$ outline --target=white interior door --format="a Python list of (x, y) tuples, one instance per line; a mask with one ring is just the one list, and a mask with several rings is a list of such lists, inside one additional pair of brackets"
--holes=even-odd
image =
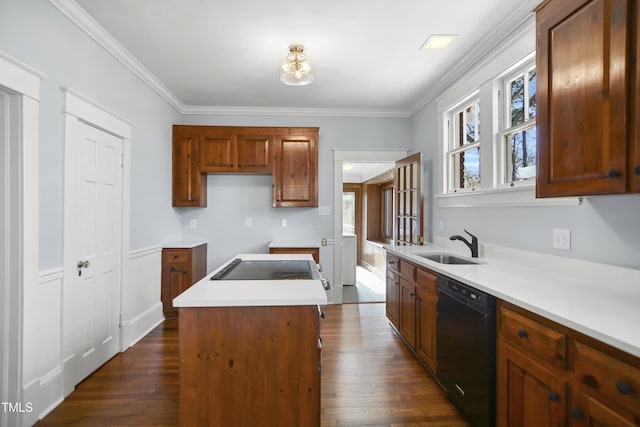
[(123, 140), (80, 121), (72, 116), (67, 116), (67, 132), (65, 151), (65, 274), (63, 298), (63, 351), (65, 362), (65, 392), (70, 392), (75, 385), (117, 353), (119, 346), (119, 321), (121, 288), (122, 214), (122, 164)]

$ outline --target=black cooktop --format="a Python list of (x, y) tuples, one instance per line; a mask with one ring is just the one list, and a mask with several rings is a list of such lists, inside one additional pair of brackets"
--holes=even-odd
[(313, 265), (310, 261), (302, 260), (244, 260), (237, 258), (232, 261), (216, 274), (211, 277), (212, 280), (295, 280), (314, 279), (313, 274), (311, 269)]

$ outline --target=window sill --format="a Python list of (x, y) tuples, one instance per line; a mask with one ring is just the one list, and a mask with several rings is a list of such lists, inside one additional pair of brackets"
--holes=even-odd
[(435, 196), (438, 202), (438, 207), (508, 207), (531, 206), (578, 206), (581, 202), (581, 197), (541, 198), (535, 198), (535, 185), (523, 185), (520, 186), (481, 190), (459, 193), (440, 194)]

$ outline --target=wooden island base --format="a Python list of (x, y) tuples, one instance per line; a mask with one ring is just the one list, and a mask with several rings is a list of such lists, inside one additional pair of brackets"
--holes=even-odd
[(179, 311), (180, 393), (180, 426), (320, 426), (320, 377), (319, 312), (317, 306), (260, 306), (256, 307), (181, 307)]

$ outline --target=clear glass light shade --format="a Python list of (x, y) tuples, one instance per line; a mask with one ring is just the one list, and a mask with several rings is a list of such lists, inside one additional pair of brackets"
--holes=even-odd
[(280, 66), (280, 78), (281, 82), (288, 85), (299, 86), (307, 85), (313, 82), (314, 78), (311, 72), (311, 65), (303, 51), (303, 46), (299, 45), (292, 45), (289, 47), (290, 52)]

